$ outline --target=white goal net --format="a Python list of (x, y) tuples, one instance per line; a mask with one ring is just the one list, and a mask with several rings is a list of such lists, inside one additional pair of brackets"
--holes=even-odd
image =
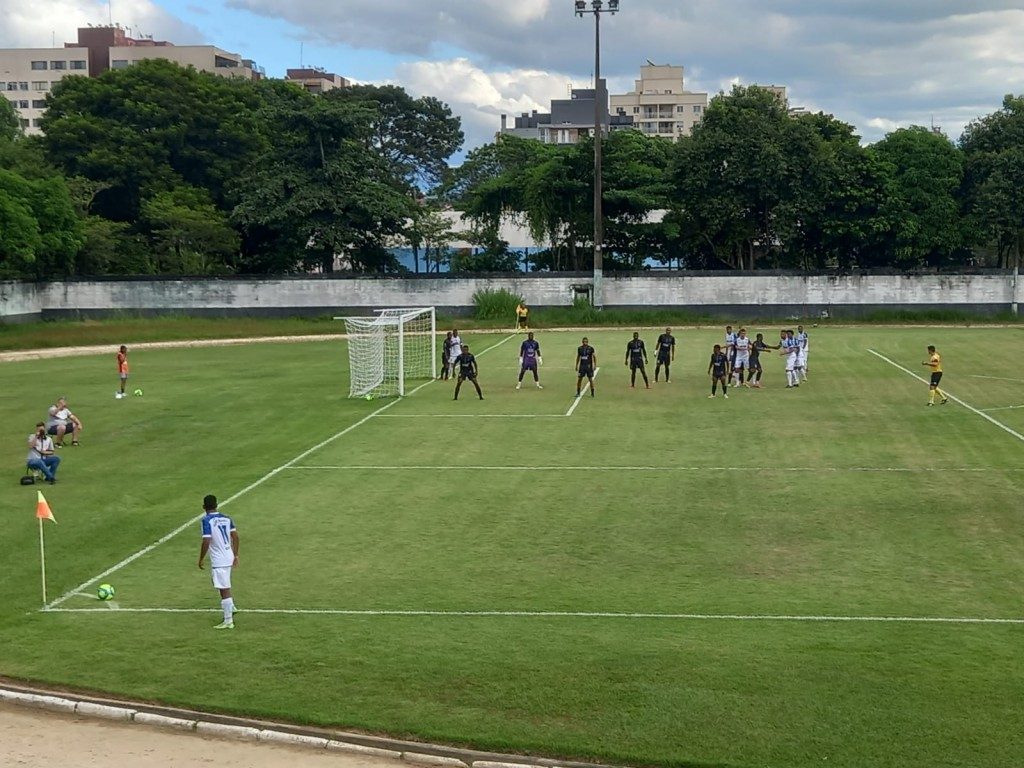
[(350, 364), (350, 397), (362, 397), (369, 395), (376, 397), (404, 396), (409, 380), (435, 378), (437, 374), (435, 347), (436, 317), (434, 307), (426, 308), (400, 308), (376, 310), (375, 316), (335, 318), (345, 320)]

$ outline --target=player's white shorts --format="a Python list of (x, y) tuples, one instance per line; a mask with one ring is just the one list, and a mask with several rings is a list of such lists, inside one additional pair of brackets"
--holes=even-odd
[(219, 589), (231, 589), (231, 567), (222, 567), (220, 568), (211, 568), (211, 575), (214, 588)]
[(786, 356), (785, 369), (788, 373), (795, 369), (797, 356), (796, 354), (789, 354)]
[(733, 366), (734, 369), (743, 368), (745, 369), (749, 367), (749, 353), (737, 353)]
[(797, 353), (795, 366), (799, 368), (805, 367), (806, 363), (806, 353), (802, 351)]

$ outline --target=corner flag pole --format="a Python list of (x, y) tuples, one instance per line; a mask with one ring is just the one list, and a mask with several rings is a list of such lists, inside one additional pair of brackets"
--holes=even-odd
[(42, 597), (44, 609), (47, 603), (45, 556), (45, 550), (43, 524), (43, 519), (48, 519), (56, 524), (56, 521), (48, 504), (41, 491), (37, 491), (37, 506), (36, 515), (39, 526), (40, 554), (41, 562)]
[(43, 528), (43, 518), (38, 518), (40, 547), (41, 567), (42, 591), (42, 601), (44, 607), (47, 603), (46, 578), (45, 557), (44, 535)]

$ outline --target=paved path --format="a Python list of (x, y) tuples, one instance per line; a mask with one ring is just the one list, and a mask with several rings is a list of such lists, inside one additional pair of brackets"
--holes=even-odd
[(94, 719), (0, 704), (0, 766), (23, 768), (123, 768), (181, 768), (196, 766), (215, 768), (356, 768), (393, 768), (399, 763), (386, 759), (273, 745), (212, 739), (195, 734), (177, 733), (135, 724), (100, 721)]

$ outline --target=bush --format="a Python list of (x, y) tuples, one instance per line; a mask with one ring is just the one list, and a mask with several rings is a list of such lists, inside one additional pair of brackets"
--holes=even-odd
[(523, 297), (505, 289), (494, 290), (490, 289), (478, 290), (473, 294), (474, 312), (474, 318), (482, 320), (505, 320), (512, 321), (515, 317), (515, 311), (519, 303), (524, 301)]

